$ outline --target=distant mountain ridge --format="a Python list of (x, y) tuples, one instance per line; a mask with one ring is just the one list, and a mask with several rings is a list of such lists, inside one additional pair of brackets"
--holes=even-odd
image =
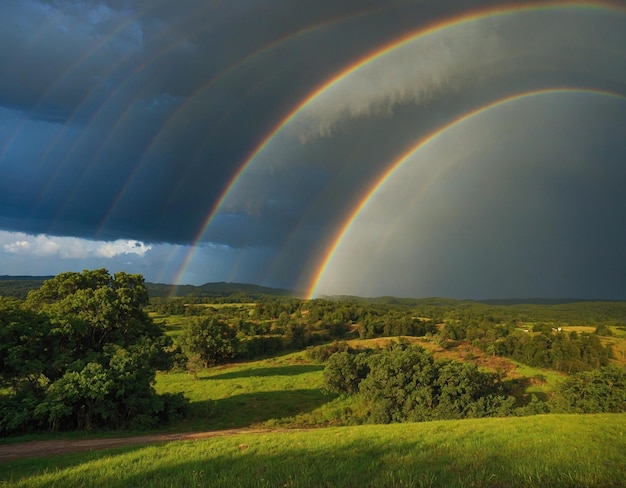
[(54, 275), (46, 276), (17, 275), (15, 276), (10, 275), (0, 275), (0, 281), (40, 281), (42, 282), (46, 280), (54, 278)]
[[(211, 282), (200, 285), (179, 285), (145, 282), (150, 297), (179, 297), (194, 296), (217, 297), (226, 297), (234, 295), (240, 295), (252, 298), (258, 298), (262, 296), (299, 296), (296, 292), (290, 290), (267, 287), (254, 284), (223, 282)], [(37, 289), (47, 280), (54, 278), (54, 276), (20, 276), (0, 275), (0, 296), (6, 296), (24, 299), (31, 290)]]
[(18, 276), (0, 275), (0, 296), (15, 297), (13, 298), (25, 299), (27, 296), (29, 291), (37, 289), (47, 280), (53, 278), (53, 276)]
[(178, 297), (193, 296), (210, 296), (223, 297), (235, 295), (246, 295), (252, 298), (262, 296), (297, 296), (296, 292), (290, 290), (267, 287), (255, 284), (224, 282), (210, 282), (199, 286), (193, 285), (178, 285), (154, 283), (146, 282), (146, 286), (151, 297), (170, 297), (174, 296)]
[[(296, 291), (247, 283), (219, 282), (209, 282), (202, 285), (180, 285), (145, 282), (150, 297), (217, 297), (221, 298), (238, 295), (242, 298), (256, 299), (266, 296), (303, 298), (305, 293)], [(562, 305), (585, 302), (620, 302), (623, 300), (596, 298), (592, 299), (572, 298), (520, 298), (498, 299), (456, 299), (441, 297), (417, 298), (385, 296), (375, 297), (361, 297), (348, 295), (320, 296), (327, 300), (354, 301), (365, 301), (384, 304), (409, 306), (414, 305), (449, 306), (459, 302), (471, 302), (489, 305)], [(29, 291), (40, 287), (45, 280), (54, 278), (54, 276), (36, 276), (22, 275), (16, 276), (0, 275), (0, 296), (5, 296), (25, 299)]]

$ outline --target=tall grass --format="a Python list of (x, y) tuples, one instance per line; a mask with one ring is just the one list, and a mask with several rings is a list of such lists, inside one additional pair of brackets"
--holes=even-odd
[(5, 486), (28, 487), (57, 486), (117, 487), (136, 486), (173, 487), (398, 487), (413, 486), (480, 487), (622, 487), (626, 470), (626, 414), (600, 415), (551, 415), (531, 417), (470, 420), (319, 429), (314, 431), (286, 431), (263, 434), (248, 434), (194, 441), (128, 448), (36, 460), (23, 460), (0, 466), (0, 478)]

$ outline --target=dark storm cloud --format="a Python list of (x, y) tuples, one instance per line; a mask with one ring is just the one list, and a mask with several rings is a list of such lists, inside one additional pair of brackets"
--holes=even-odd
[[(13, 230), (65, 234), (120, 236), (171, 242), (190, 242), (199, 231), (204, 218), (242, 161), (289, 109), (332, 73), (382, 43), (441, 13), (441, 7), (418, 8), (410, 2), (345, 1), (299, 2), (286, 1), (256, 2), (86, 1), (7, 0), (0, 7), (0, 104), (9, 111), (4, 121), (9, 130), (2, 142), (2, 168), (22, 166), (21, 178), (4, 182), (2, 226)], [(49, 123), (46, 136), (38, 137), (22, 119)], [(24, 159), (22, 145), (35, 144), (41, 152)], [(39, 173), (38, 181), (31, 180), (33, 172)]]
[[(495, 5), (502, 9), (502, 1), (328, 0), (301, 2), (290, 0), (245, 1), (97, 0), (6, 0), (0, 3), (0, 226), (2, 230), (106, 240), (138, 239), (151, 243), (189, 244), (199, 235), (207, 217), (237, 172), (254, 150), (294, 108), (330, 78), (383, 45), (435, 22)], [(238, 279), (288, 287), (310, 275), (333, 236), (359, 200), (391, 162), (421, 136), (472, 109), (520, 91), (557, 86), (584, 86), (626, 93), (624, 15), (615, 10), (582, 8), (532, 13), (515, 22), (497, 17), (431, 38), (369, 66), (318, 98), (261, 153), (231, 192), (200, 240), (215, 248), (201, 251), (215, 258), (222, 251), (251, 270), (247, 279), (243, 265), (233, 272)]]

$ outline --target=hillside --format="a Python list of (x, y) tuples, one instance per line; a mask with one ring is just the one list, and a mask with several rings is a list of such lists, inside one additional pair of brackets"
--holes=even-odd
[(0, 278), (0, 296), (4, 296), (13, 297), (21, 299), (25, 299), (29, 291), (39, 288), (45, 280), (53, 278), (53, 276), (14, 276), (2, 275)]
[(201, 440), (128, 447), (40, 459), (25, 459), (0, 465), (0, 479), (9, 486), (22, 487), (65, 486), (105, 486), (109, 487), (144, 486), (159, 487), (182, 486), (239, 487), (392, 487), (410, 486), (481, 487), (623, 487), (623, 474), (626, 470), (626, 414), (599, 414), (594, 415), (557, 415), (385, 425), (374, 425), (319, 429), (312, 431), (277, 431), (269, 433), (230, 435)]
[(200, 286), (190, 285), (181, 285), (146, 283), (150, 297), (226, 297), (236, 295), (243, 296), (249, 299), (257, 299), (266, 296), (294, 296), (295, 292), (283, 289), (278, 289), (252, 284), (222, 282), (204, 283)]
[[(257, 299), (267, 296), (293, 296), (298, 294), (290, 290), (273, 288), (252, 284), (221, 282), (206, 283), (200, 286), (190, 285), (178, 285), (146, 282), (146, 287), (151, 297), (219, 297), (240, 296), (249, 299)], [(0, 280), (0, 296), (14, 297), (22, 299), (26, 298), (29, 291), (39, 288), (44, 281), (53, 278), (53, 276), (17, 276), (1, 275)]]

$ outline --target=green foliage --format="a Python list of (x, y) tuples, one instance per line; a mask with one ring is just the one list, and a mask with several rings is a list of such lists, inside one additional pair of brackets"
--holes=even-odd
[(366, 378), (370, 370), (368, 362), (368, 353), (352, 354), (348, 352), (338, 352), (331, 355), (327, 360), (324, 371), (324, 381), (325, 387), (328, 391), (341, 394), (346, 393), (351, 394), (357, 392), (361, 381)]
[(237, 349), (237, 340), (234, 328), (214, 317), (210, 316), (194, 318), (190, 321), (180, 338), (181, 346), (184, 351), (190, 359), (198, 357), (207, 368), (218, 363), (231, 359), (235, 356)]
[[(142, 276), (119, 273), (112, 277), (105, 269), (79, 273), (64, 273), (44, 283), (39, 290), (31, 291), (25, 304), (0, 300), (0, 378), (10, 393), (0, 399), (0, 433), (23, 433), (47, 428), (51, 430), (88, 429), (95, 427), (129, 427), (140, 418), (143, 425), (154, 425), (167, 419), (169, 414), (180, 415), (181, 399), (165, 402), (154, 391), (156, 369), (170, 368), (170, 355), (166, 350), (172, 343), (142, 309), (148, 302)], [(165, 411), (172, 405), (177, 411)]]
[(564, 380), (560, 385), (551, 403), (553, 411), (561, 411), (571, 413), (596, 413), (605, 412), (609, 413), (626, 412), (626, 372), (614, 366), (610, 366), (575, 374)]
[[(511, 413), (514, 399), (502, 395), (502, 388), (495, 374), (480, 372), (474, 364), (451, 361), (437, 361), (421, 347), (398, 344), (368, 357), (343, 353), (333, 354), (326, 364), (325, 375), (327, 386), (331, 391), (353, 393), (357, 390), (370, 404), (370, 418), (372, 422), (381, 423), (505, 415)], [(355, 371), (355, 364), (361, 368)]]
[(26, 298), (29, 292), (40, 287), (45, 280), (53, 277), (49, 276), (47, 277), (17, 276), (8, 276), (0, 276), (0, 296), (17, 298), (22, 300)]
[(613, 333), (609, 327), (605, 324), (601, 324), (597, 326), (595, 330), (595, 334), (599, 336), (613, 336)]
[(310, 335), (307, 329), (304, 325), (291, 322), (285, 327), (285, 336), (287, 340), (290, 348), (298, 350), (303, 349), (308, 345), (309, 341)]
[(285, 349), (285, 345), (282, 337), (274, 336), (256, 336), (243, 338), (239, 341), (235, 358), (238, 359), (249, 359), (274, 354)]
[(347, 342), (343, 341), (333, 341), (332, 343), (315, 346), (309, 346), (306, 350), (307, 357), (312, 360), (324, 363), (334, 354), (338, 352), (356, 352), (350, 348)]
[(610, 346), (603, 346), (597, 335), (585, 333), (579, 334), (573, 332), (569, 335), (564, 332), (552, 333), (543, 333), (536, 335), (520, 332), (515, 332), (506, 337), (499, 346), (499, 350), (502, 354), (531, 366), (551, 368), (561, 371), (572, 373), (608, 365), (612, 353)]

